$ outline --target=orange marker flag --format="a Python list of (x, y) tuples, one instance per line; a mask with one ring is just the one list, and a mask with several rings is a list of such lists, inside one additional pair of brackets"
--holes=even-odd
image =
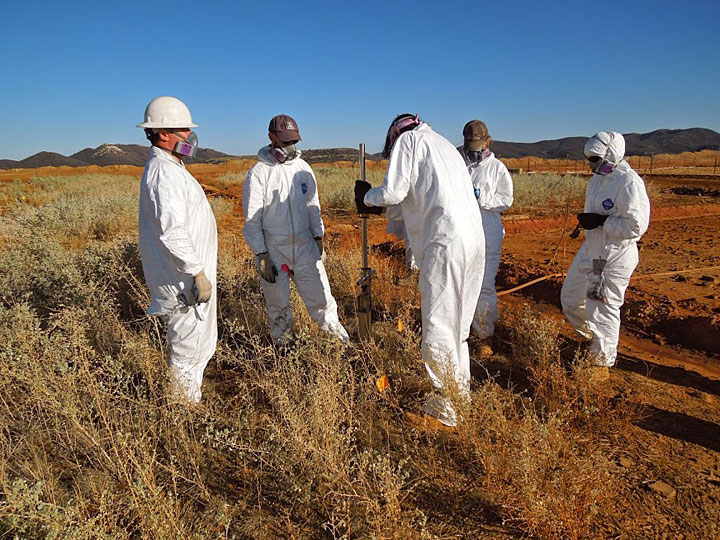
[(398, 319), (397, 324), (397, 330), (398, 332), (402, 332), (404, 327), (401, 319)]
[(390, 388), (389, 382), (388, 378), (386, 374), (384, 374), (376, 380), (376, 385), (380, 393), (382, 393)]

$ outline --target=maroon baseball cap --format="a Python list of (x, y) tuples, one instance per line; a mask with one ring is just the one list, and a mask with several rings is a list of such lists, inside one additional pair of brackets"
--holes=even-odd
[(473, 120), (464, 125), (463, 133), (465, 144), (465, 148), (475, 151), (480, 150), (489, 134), (486, 124), (480, 120)]
[(287, 115), (282, 114), (276, 116), (271, 119), (268, 130), (272, 133), (275, 134), (278, 139), (284, 143), (291, 141), (297, 141), (301, 140), (301, 136), (300, 136), (296, 121), (291, 117)]

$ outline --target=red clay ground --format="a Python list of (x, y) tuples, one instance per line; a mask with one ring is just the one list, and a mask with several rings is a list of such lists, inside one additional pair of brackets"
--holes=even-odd
[[(606, 391), (633, 401), (643, 413), (634, 426), (635, 442), (622, 449), (621, 465), (632, 480), (632, 489), (622, 497), (650, 538), (720, 538), (720, 251), (718, 247), (720, 224), (720, 180), (653, 176), (652, 221), (642, 243), (640, 262), (629, 288), (624, 306), (618, 365), (613, 371)], [(501, 291), (546, 275), (565, 272), (583, 239), (571, 240), (566, 235), (576, 225), (573, 216), (579, 209), (572, 209), (564, 236), (565, 217), (535, 219), (515, 217), (505, 220), (506, 236), (497, 286)], [(578, 346), (559, 309), (559, 299), (562, 277), (555, 277), (501, 297), (501, 319), (494, 347), (500, 354), (507, 352), (502, 321), (510, 312), (529, 306), (565, 324), (565, 353), (571, 357)], [(386, 221), (381, 217), (370, 219), (371, 266), (385, 258), (398, 278), (405, 274), (402, 245), (385, 232)], [(324, 212), (328, 248), (337, 252), (357, 250), (361, 237), (358, 216)], [(210, 195), (230, 197), (235, 203), (235, 212), (219, 223), (220, 229), (240, 235), (243, 224), (239, 186), (218, 185), (214, 178), (236, 170), (228, 165), (228, 170), (194, 171)], [(489, 363), (487, 371), (511, 378), (501, 363)], [(650, 487), (658, 480), (668, 484), (672, 491), (664, 495)], [(397, 295), (407, 294), (409, 285), (384, 285), (397, 288)], [(474, 376), (483, 377), (484, 369), (474, 369)], [(127, 175), (138, 171), (116, 171)]]
[[(720, 538), (720, 251), (717, 244), (720, 227), (720, 191), (720, 181), (654, 178), (656, 193), (649, 230), (643, 239), (639, 264), (626, 296), (617, 368), (613, 369), (606, 391), (629, 396), (643, 413), (633, 427), (636, 443), (623, 450), (622, 464), (635, 485), (625, 496), (650, 538)], [(582, 241), (563, 236), (564, 215), (553, 219), (507, 219), (503, 259), (498, 278), (498, 289), (507, 289), (545, 275), (565, 272)], [(528, 305), (565, 324), (567, 354), (572, 355), (578, 346), (560, 310), (559, 297), (562, 280), (560, 276), (501, 297), (501, 308), (505, 314)], [(359, 242), (359, 218), (352, 216), (325, 215), (332, 250), (355, 248)], [(384, 232), (385, 220), (371, 219), (370, 237), (375, 257), (392, 257), (397, 275), (404, 275), (401, 245)], [(650, 488), (657, 480), (668, 484), (673, 491), (666, 496)], [(504, 353), (501, 327), (494, 348)], [(502, 364), (488, 366), (503, 376)], [(712, 196), (694, 195), (698, 187)], [(574, 228), (575, 218), (569, 218), (568, 229)]]

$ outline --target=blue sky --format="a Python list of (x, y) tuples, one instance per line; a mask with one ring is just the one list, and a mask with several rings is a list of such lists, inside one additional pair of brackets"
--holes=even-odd
[(149, 100), (159, 95), (174, 95), (187, 103), (196, 122), (200, 145), (233, 154), (252, 154), (266, 142), (267, 123), (274, 114), (288, 113), (299, 122), (304, 148), (351, 147), (365, 141), (370, 152), (380, 151), (388, 124), (397, 113), (414, 111), (457, 144), (465, 121), (475, 118), (485, 119), (495, 139), (527, 142), (593, 133), (597, 131), (645, 132), (660, 128), (706, 127), (720, 131), (720, 4), (717, 0), (673, 2), (433, 2), (421, 0), (396, 2), (168, 2), (43, 2), (3, 0), (0, 10), (0, 109), (5, 124), (0, 136), (0, 158), (21, 159), (42, 150), (70, 154), (105, 142), (146, 144), (141, 130), (136, 127)]

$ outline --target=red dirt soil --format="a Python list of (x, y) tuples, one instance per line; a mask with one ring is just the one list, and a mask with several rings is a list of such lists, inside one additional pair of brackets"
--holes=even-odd
[[(605, 390), (616, 395), (628, 395), (643, 413), (633, 426), (633, 443), (622, 449), (621, 465), (634, 485), (626, 495), (628, 502), (641, 510), (637, 519), (648, 532), (648, 537), (660, 537), (663, 530), (671, 537), (697, 538), (720, 537), (720, 528), (712, 529), (713, 523), (720, 524), (720, 251), (717, 244), (720, 227), (720, 197), (658, 197), (653, 206), (650, 226), (642, 242), (639, 265), (631, 281), (623, 309), (618, 361)], [(565, 216), (542, 219), (507, 218), (503, 258), (497, 281), (498, 289), (507, 289), (545, 275), (565, 272), (582, 242), (582, 235), (576, 240), (567, 238), (576, 221), (572, 213), (564, 235)], [(501, 297), (501, 321), (493, 346), (500, 354), (510, 352), (503, 340), (502, 319), (512, 311), (530, 306), (564, 325), (565, 353), (571, 357), (579, 345), (560, 310), (559, 299), (562, 278), (553, 278)], [(382, 217), (369, 219), (369, 237), (373, 250), (370, 258), (390, 258), (397, 277), (405, 275), (402, 244), (385, 232), (386, 221)], [(325, 214), (329, 249), (341, 251), (356, 249), (360, 241), (360, 221), (357, 216)], [(657, 493), (648, 486), (660, 480), (676, 489), (672, 498)], [(668, 185), (707, 186), (707, 181), (668, 179)], [(502, 373), (502, 366), (491, 363), (484, 367)], [(678, 516), (674, 521), (667, 521), (667, 515)], [(482, 378), (484, 368), (473, 374)], [(663, 180), (654, 179), (655, 183), (663, 187)], [(399, 285), (397, 294), (406, 294)]]
[[(634, 486), (626, 502), (641, 510), (636, 519), (648, 532), (648, 538), (661, 536), (691, 538), (720, 538), (720, 251), (718, 244), (720, 225), (720, 180), (655, 176), (650, 182), (655, 186), (650, 226), (642, 241), (639, 264), (629, 286), (623, 311), (618, 363), (607, 385), (608, 392), (629, 396), (644, 412), (633, 428), (634, 443), (623, 449), (621, 464)], [(505, 220), (506, 235), (497, 282), (498, 290), (508, 289), (546, 275), (565, 272), (583, 240), (567, 237), (576, 224), (573, 210), (567, 220), (564, 215), (539, 219), (513, 215)], [(501, 297), (501, 317), (493, 346), (500, 355), (510, 353), (503, 337), (503, 319), (511, 312), (529, 306), (562, 323), (566, 354), (572, 356), (579, 345), (560, 311), (559, 300), (562, 277), (554, 277)], [(241, 186), (215, 181), (224, 174), (244, 172), (250, 164), (232, 163), (220, 166), (191, 165), (191, 169), (211, 196), (222, 196), (234, 201), (234, 212), (219, 223), (220, 230), (242, 236)], [(398, 278), (406, 275), (402, 243), (385, 232), (386, 222), (382, 216), (369, 219), (370, 266), (384, 260)], [(360, 219), (354, 215), (324, 212), (327, 250), (338, 252), (356, 251), (360, 243)], [(677, 494), (667, 498), (648, 487), (659, 479), (675, 488)], [(139, 175), (141, 170), (130, 167), (86, 172)], [(397, 294), (407, 296), (410, 285), (383, 285), (397, 287)], [(501, 372), (500, 364), (488, 363), (484, 368)], [(34, 176), (33, 171), (22, 171), (25, 179)], [(13, 179), (8, 175), (0, 175), (0, 181)], [(480, 362), (473, 352), (474, 366)], [(701, 535), (692, 531), (712, 531)]]

